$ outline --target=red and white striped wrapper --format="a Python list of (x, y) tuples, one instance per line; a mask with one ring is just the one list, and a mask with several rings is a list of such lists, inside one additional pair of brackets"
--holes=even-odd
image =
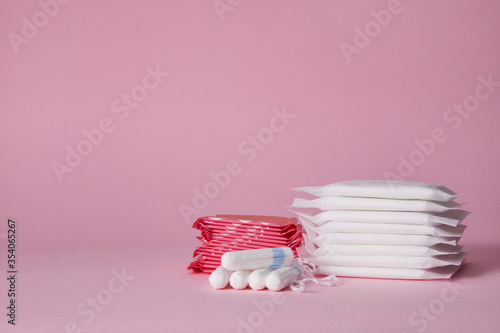
[(217, 215), (198, 218), (195, 222), (192, 227), (201, 231), (201, 236), (196, 237), (204, 244), (197, 247), (193, 254), (193, 260), (187, 269), (197, 269), (203, 272), (209, 273), (216, 269), (221, 263), (221, 256), (226, 252), (252, 249), (281, 247), (286, 246), (291, 248), (297, 258), (297, 248), (303, 243), (302, 229), (301, 225), (297, 224), (296, 218), (291, 218), (268, 216), (236, 215)]

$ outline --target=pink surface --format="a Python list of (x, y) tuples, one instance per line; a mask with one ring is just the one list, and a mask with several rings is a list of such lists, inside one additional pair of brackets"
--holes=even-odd
[[(189, 273), (185, 269), (198, 242), (190, 226), (197, 217), (220, 213), (293, 216), (286, 208), (296, 194), (289, 187), (326, 184), (342, 180), (394, 178), (439, 183), (465, 195), (465, 209), (472, 211), (461, 243), (470, 254), (467, 266), (452, 280), (467, 286), (452, 303), (439, 303), (446, 281), (419, 282), (349, 279), (334, 289), (315, 288), (305, 295), (286, 293), (286, 300), (253, 331), (293, 330), (418, 332), (471, 331), (494, 332), (500, 330), (498, 272), (500, 227), (498, 217), (500, 94), (500, 4), (496, 1), (326, 1), (134, 1), (37, 1), (3, 1), (0, 5), (0, 92), (0, 149), (3, 158), (0, 168), (0, 269), (6, 273), (6, 223), (9, 216), (18, 222), (19, 297), (18, 326), (12, 329), (2, 314), (1, 332), (63, 332), (66, 322), (76, 321), (83, 332), (136, 332), (237, 331), (237, 316), (248, 317), (256, 308), (252, 301), (270, 300), (269, 292), (211, 291), (206, 276)], [(108, 286), (112, 272), (124, 268), (137, 277), (87, 324), (75, 307)], [(430, 304), (445, 306), (435, 319), (411, 327), (409, 316)], [(0, 302), (6, 304), (7, 281), (0, 279)]]
[[(288, 291), (279, 292), (225, 289), (217, 291), (210, 287), (207, 274), (193, 274), (184, 269), (190, 258), (190, 246), (166, 249), (162, 248), (136, 248), (107, 251), (77, 251), (69, 253), (44, 253), (24, 255), (21, 271), (18, 326), (11, 328), (2, 323), (2, 332), (23, 332), (54, 333), (65, 332), (66, 325), (73, 325), (82, 332), (296, 332), (304, 330), (312, 332), (497, 332), (500, 325), (498, 310), (500, 267), (498, 260), (500, 253), (498, 246), (469, 246), (469, 261), (450, 281), (414, 281), (341, 278), (341, 285), (332, 288), (308, 286), (303, 294)], [(126, 276), (126, 285), (116, 280), (113, 270)], [(242, 321), (252, 325), (249, 329), (238, 329)], [(107, 292), (112, 289), (121, 291), (115, 293)], [(91, 307), (94, 301), (97, 308)]]

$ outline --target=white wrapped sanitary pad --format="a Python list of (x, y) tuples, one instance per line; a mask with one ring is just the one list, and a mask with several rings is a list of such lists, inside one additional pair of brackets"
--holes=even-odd
[(310, 240), (318, 246), (322, 246), (342, 244), (376, 245), (410, 245), (431, 246), (439, 244), (457, 245), (459, 238), (445, 237), (438, 237), (423, 235), (410, 235), (388, 234), (353, 233), (327, 233)]
[(320, 234), (337, 232), (338, 233), (346, 232), (351, 233), (365, 233), (388, 234), (428, 235), (440, 237), (461, 237), (466, 227), (465, 225), (460, 225), (455, 227), (444, 225), (421, 225), (386, 223), (379, 223), (339, 222), (328, 222), (317, 227), (308, 219), (299, 215), (299, 220), (304, 224), (309, 226), (315, 233)]
[(292, 189), (305, 192), (321, 197), (330, 196), (365, 197), (380, 198), (403, 199), (413, 199), (448, 202), (462, 195), (460, 195), (441, 185), (420, 182), (400, 181), (368, 180), (354, 180), (350, 181), (344, 181), (324, 186), (300, 187)]
[(432, 246), (404, 245), (381, 245), (340, 244), (336, 245), (329, 245), (318, 248), (311, 254), (316, 258), (327, 256), (336, 255), (374, 255), (385, 256), (389, 255), (398, 256), (433, 256), (458, 253), (464, 248), (462, 246), (454, 245), (439, 244)]
[(328, 255), (320, 256), (316, 258), (318, 264), (321, 265), (348, 266), (367, 267), (405, 268), (416, 269), (426, 269), (449, 265), (461, 265), (465, 257), (465, 253), (461, 252), (460, 253), (435, 256), (390, 256), (364, 255)]
[(330, 222), (313, 229), (318, 233), (343, 232), (361, 233), (404, 234), (409, 234), (428, 235), (440, 237), (461, 237), (465, 229), (466, 225), (461, 225), (456, 227), (442, 226), (425, 226), (417, 225), (395, 224), (362, 223), (345, 222)]
[(392, 199), (372, 198), (352, 197), (330, 196), (309, 200), (298, 198), (294, 199), (291, 207), (300, 208), (318, 208), (322, 210), (363, 210), (386, 211), (405, 211), (428, 212), (445, 212), (454, 209), (459, 209), (462, 205), (452, 201), (448, 202), (444, 202), (420, 200), (406, 200)]
[(415, 279), (419, 280), (438, 279), (448, 279), (458, 270), (460, 266), (454, 265), (439, 267), (431, 269), (410, 269), (392, 268), (370, 267), (331, 266), (327, 265), (322, 265), (317, 268), (318, 274), (327, 275), (335, 274), (337, 276), (373, 278), (400, 279)]
[(294, 212), (300, 217), (304, 217), (308, 219), (318, 226), (331, 221), (342, 222), (365, 222), (405, 224), (432, 225), (436, 225), (440, 224), (452, 226), (456, 226), (470, 213), (462, 210), (453, 210), (441, 214), (424, 212), (406, 212), (384, 211), (336, 210), (331, 211), (325, 211), (313, 216), (309, 214), (300, 212)]

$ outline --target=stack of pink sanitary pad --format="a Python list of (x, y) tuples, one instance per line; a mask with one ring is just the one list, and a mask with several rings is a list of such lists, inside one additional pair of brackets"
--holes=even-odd
[(295, 256), (297, 256), (296, 248), (300, 246), (303, 239), (301, 226), (297, 224), (296, 218), (290, 218), (266, 216), (222, 215), (202, 217), (196, 220), (192, 227), (201, 231), (201, 236), (197, 237), (203, 244), (195, 249), (193, 256), (193, 260), (187, 269), (198, 269), (204, 272), (210, 273), (221, 265), (221, 257), (224, 253), (232, 251), (266, 248), (283, 247), (290, 247), (294, 252)]

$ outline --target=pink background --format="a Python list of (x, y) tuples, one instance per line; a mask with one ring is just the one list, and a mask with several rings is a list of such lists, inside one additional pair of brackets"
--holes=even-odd
[[(446, 110), (474, 94), (480, 76), (500, 83), (500, 4), (496, 1), (401, 1), (398, 14), (348, 61), (339, 47), (342, 42), (354, 45), (355, 29), (375, 20), (369, 12), (385, 10), (392, 1), (222, 1), (234, 5), (220, 17), (211, 1), (126, 1), (72, 1), (64, 5), (32, 36), (16, 47), (11, 43), (12, 33), (22, 36), (23, 18), (41, 17), (38, 1), (3, 1), (0, 5), (0, 130), (1, 140), (0, 233), (5, 237), (8, 216), (18, 221), (19, 303), (16, 332), (63, 332), (65, 323), (75, 320), (83, 332), (128, 332), (237, 331), (237, 316), (246, 317), (256, 309), (252, 301), (270, 300), (270, 292), (211, 291), (206, 276), (185, 271), (197, 241), (189, 224), (198, 216), (220, 213), (263, 214), (293, 216), (287, 209), (295, 194), (289, 187), (326, 184), (348, 179), (383, 179), (387, 171), (397, 175), (400, 158), (426, 156), (404, 179), (443, 184), (465, 195), (466, 209), (472, 211), (462, 243), (470, 254), (467, 266), (452, 280), (468, 287), (435, 320), (429, 321), (425, 331), (497, 331), (500, 327), (499, 312), (499, 248), (498, 198), (500, 151), (500, 86), (454, 129), (445, 119)], [(348, 331), (416, 332), (407, 318), (441, 294), (445, 281), (417, 282), (343, 278), (343, 285), (332, 289), (313, 288), (311, 294), (286, 293), (286, 300), (253, 331), (264, 332), (294, 328)], [(88, 324), (74, 311), (77, 305), (106, 286), (113, 270), (123, 268), (137, 278)], [(71, 173), (64, 174), (60, 183), (51, 163), (64, 163), (67, 145), (74, 149), (85, 137), (81, 131), (94, 129), (107, 117), (115, 127)], [(186, 223), (178, 207), (182, 204), (192, 206), (194, 191), (213, 181), (209, 173), (224, 170), (228, 161), (236, 161), (242, 170)], [(112, 102), (142, 83), (148, 67), (169, 73), (124, 120), (112, 110)], [(249, 162), (237, 147), (269, 126), (275, 109), (285, 108), (295, 117)], [(446, 137), (429, 156), (418, 153), (415, 141), (431, 138), (434, 128), (441, 128)], [(6, 272), (6, 243), (0, 237), (0, 268)], [(5, 305), (7, 282), (2, 278), (0, 286)], [(2, 331), (11, 329), (2, 313)]]

